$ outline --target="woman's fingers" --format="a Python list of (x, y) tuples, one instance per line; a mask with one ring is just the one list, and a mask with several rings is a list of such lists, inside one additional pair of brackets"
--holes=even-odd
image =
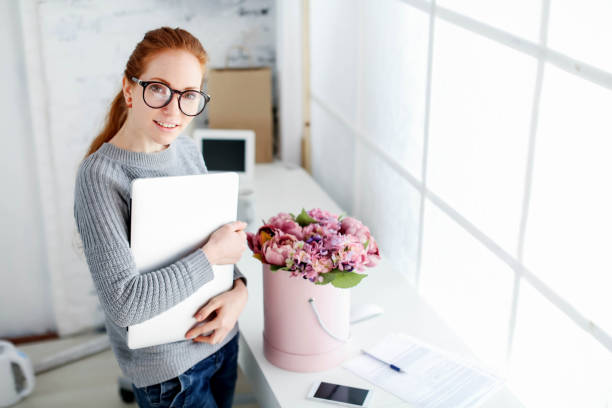
[(210, 332), (212, 330), (219, 329), (220, 325), (216, 318), (199, 326), (193, 328), (188, 331), (184, 336), (188, 339), (199, 336), (202, 334)]
[(245, 228), (248, 224), (242, 221), (235, 221), (230, 224), (232, 228), (233, 231), (239, 231)]
[[(215, 315), (213, 319), (199, 327), (194, 328), (187, 333), (187, 337), (199, 342), (203, 342), (215, 344), (223, 340), (227, 334), (235, 325), (239, 314), (243, 307), (246, 300), (244, 292), (232, 289), (213, 298), (195, 314), (196, 318), (201, 314), (204, 318), (214, 311)], [(208, 333), (212, 328), (214, 332), (205, 336), (196, 336), (200, 334)]]
[(199, 336), (193, 339), (194, 341), (199, 342), (203, 342), (211, 344), (216, 344), (223, 340), (227, 334), (228, 332), (229, 331), (222, 329), (218, 329), (220, 330), (215, 330), (214, 332), (207, 336)]
[(204, 305), (194, 316), (198, 322), (204, 321), (210, 314), (221, 306), (221, 305), (217, 298), (215, 297), (211, 299), (210, 298), (209, 302)]

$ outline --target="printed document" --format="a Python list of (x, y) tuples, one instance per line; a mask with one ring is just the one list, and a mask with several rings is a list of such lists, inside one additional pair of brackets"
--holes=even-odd
[(406, 372), (396, 372), (386, 364), (364, 354), (347, 361), (342, 366), (418, 408), (432, 408), (447, 407), (460, 408), (477, 406), (504, 384), (502, 379), (471, 364), (463, 362), (447, 353), (426, 344), (405, 334), (391, 334), (374, 346), (366, 350), (373, 355), (400, 368)]

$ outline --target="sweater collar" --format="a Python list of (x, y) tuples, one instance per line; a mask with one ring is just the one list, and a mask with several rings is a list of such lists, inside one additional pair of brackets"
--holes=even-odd
[(106, 142), (97, 150), (102, 154), (110, 158), (125, 164), (138, 167), (155, 167), (164, 166), (172, 162), (176, 155), (176, 139), (168, 148), (159, 152), (150, 153), (140, 152), (136, 152), (120, 148), (109, 142)]

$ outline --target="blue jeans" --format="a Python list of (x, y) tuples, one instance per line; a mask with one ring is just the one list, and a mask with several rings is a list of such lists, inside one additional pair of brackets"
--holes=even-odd
[(230, 408), (232, 404), (237, 376), (238, 334), (231, 340), (215, 353), (204, 359), (177, 377), (160, 383), (140, 388), (132, 385), (139, 407), (144, 408), (154, 407), (217, 408)]

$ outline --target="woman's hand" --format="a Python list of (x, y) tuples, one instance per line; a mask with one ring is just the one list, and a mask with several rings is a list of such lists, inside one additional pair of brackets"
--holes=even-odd
[(201, 248), (206, 255), (211, 265), (221, 265), (234, 264), (240, 260), (243, 252), (247, 249), (247, 237), (244, 228), (248, 225), (242, 221), (235, 221), (223, 225), (212, 233), (205, 245)]
[[(215, 312), (214, 318), (199, 326), (191, 329), (186, 333), (186, 338), (192, 338), (196, 342), (204, 342), (212, 344), (216, 344), (222, 341), (234, 326), (245, 305), (248, 298), (248, 291), (242, 279), (236, 279), (234, 282), (234, 288), (211, 299), (195, 314), (196, 319), (200, 322), (204, 321), (208, 316)], [(206, 337), (201, 334), (210, 332), (212, 330), (214, 331)]]

